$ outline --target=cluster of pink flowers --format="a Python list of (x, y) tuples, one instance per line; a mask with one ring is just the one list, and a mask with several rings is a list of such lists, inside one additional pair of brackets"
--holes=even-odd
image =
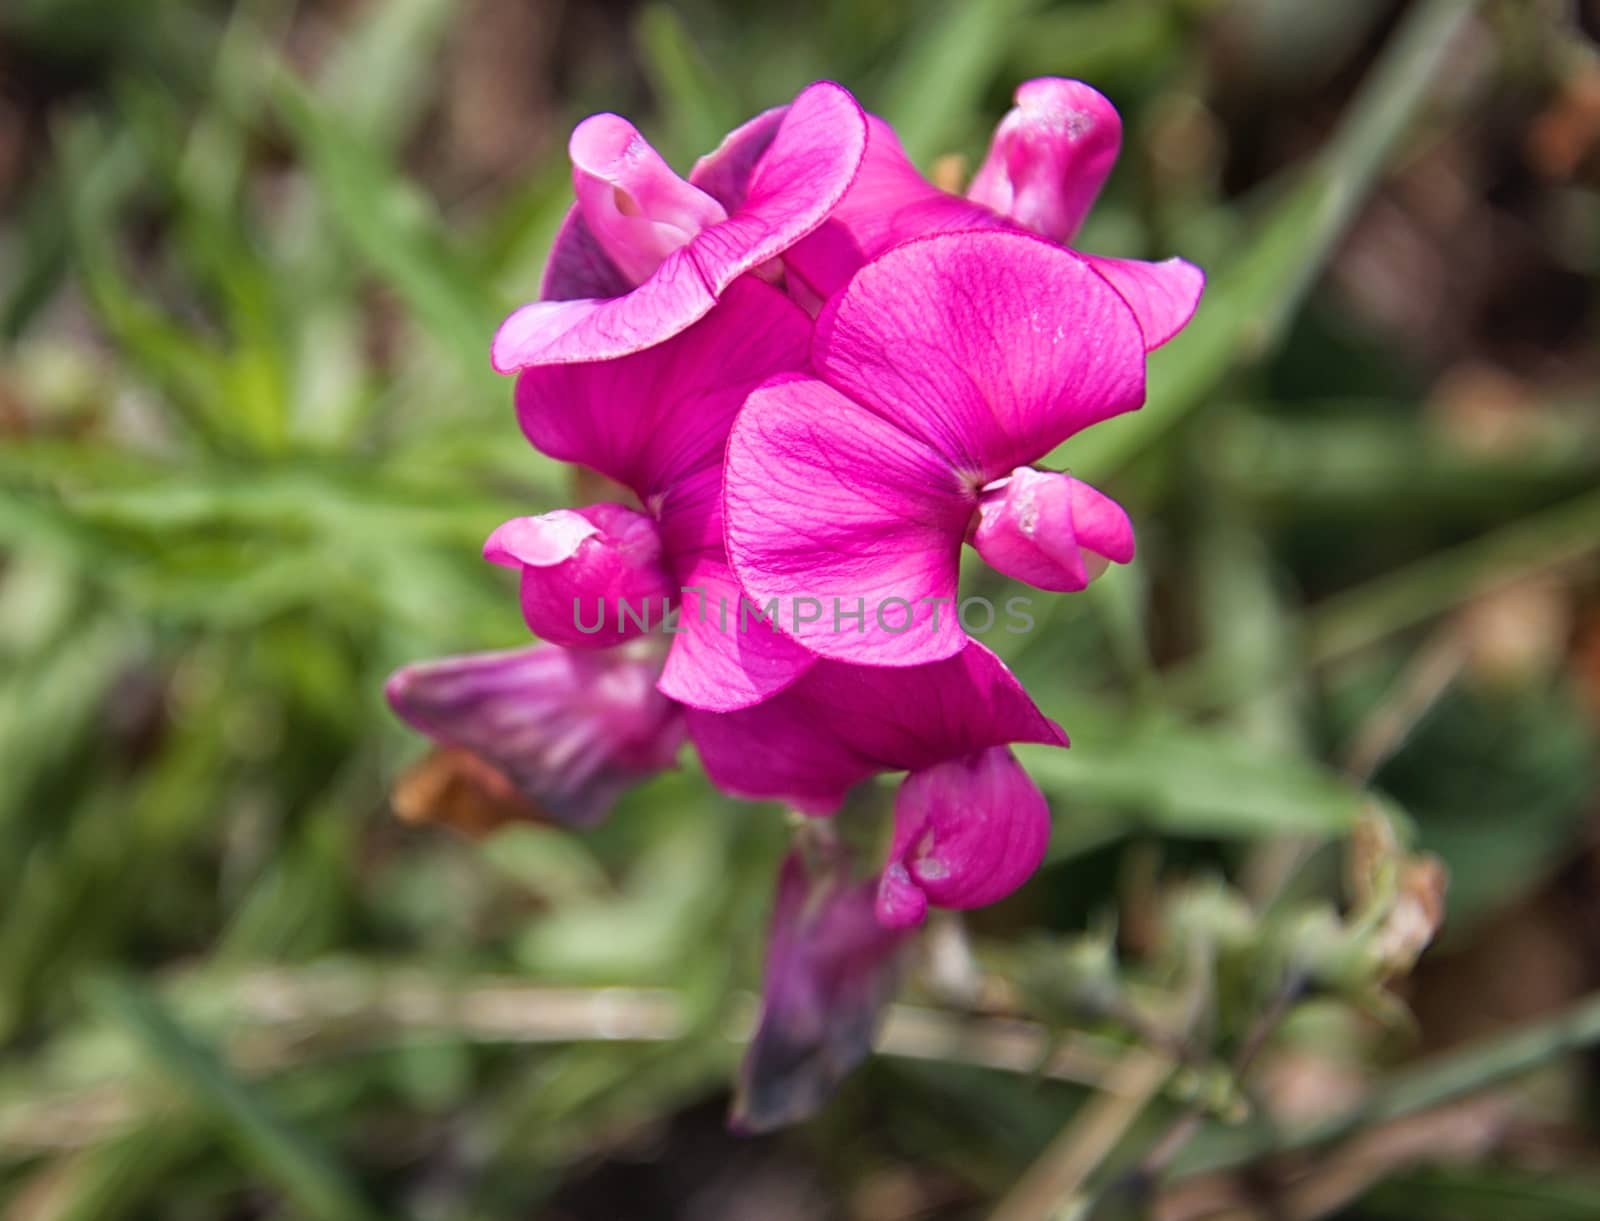
[[(1185, 326), (1202, 290), (1201, 272), (1179, 259), (1153, 263), (1083, 254), (1069, 244), (1109, 172), (1120, 145), (1120, 119), (1105, 98), (1079, 82), (1045, 78), (1022, 85), (965, 197), (934, 187), (912, 167), (890, 126), (826, 81), (739, 127), (680, 179), (626, 120), (606, 113), (583, 121), (570, 139), (576, 201), (553, 247), (539, 300), (512, 313), (492, 342), (494, 368), (516, 376), (515, 404), (524, 435), (542, 453), (589, 468), (616, 484), (619, 500), (511, 520), (492, 533), (484, 556), (520, 572), (522, 613), (541, 645), (509, 652), (447, 659), (403, 668), (387, 686), (393, 708), (422, 733), (490, 760), (544, 808), (576, 824), (602, 817), (621, 790), (671, 765), (687, 737), (715, 785), (737, 797), (780, 800), (813, 817), (836, 812), (850, 788), (879, 773), (906, 772), (895, 801), (893, 839), (869, 904), (841, 886), (887, 935), (922, 922), (929, 905), (971, 909), (1007, 896), (1041, 864), (1050, 828), (1046, 801), (1008, 749), (1013, 743), (1067, 744), (1010, 672), (953, 615), (963, 543), (1004, 574), (1047, 591), (1081, 590), (1105, 563), (1131, 560), (1134, 534), (1122, 508), (1083, 481), (1034, 466), (1072, 434), (1143, 402), (1146, 354)], [(794, 986), (769, 964), (768, 999)], [(649, 606), (671, 612), (670, 631), (651, 630)]]

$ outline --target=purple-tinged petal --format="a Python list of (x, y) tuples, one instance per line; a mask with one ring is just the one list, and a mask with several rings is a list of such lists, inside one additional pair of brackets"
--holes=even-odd
[(754, 117), (727, 135), (715, 150), (698, 159), (689, 176), (690, 183), (715, 198), (730, 215), (745, 203), (756, 164), (772, 144), (789, 107), (782, 106), (770, 109)]
[(705, 230), (691, 247), (707, 283), (717, 293), (740, 274), (756, 269), (782, 254), (822, 224), (855, 180), (867, 146), (867, 118), (853, 97), (839, 85), (824, 80), (806, 87), (786, 110), (770, 145), (754, 164), (743, 202), (725, 223)]
[(912, 239), (947, 230), (1000, 227), (1007, 223), (989, 209), (943, 191), (927, 182), (905, 154), (891, 126), (876, 116), (868, 116), (868, 146), (854, 183), (824, 223), (788, 251), (784, 262), (791, 275), (803, 282), (817, 299), (827, 299), (844, 286), (859, 268), (894, 247)]
[(521, 606), (527, 626), (538, 637), (568, 647), (590, 649), (610, 647), (636, 637), (660, 623), (678, 590), (665, 566), (660, 529), (652, 518), (618, 504), (598, 504), (575, 510), (559, 510), (539, 516), (514, 519), (500, 526), (485, 543), (485, 559), (521, 570)]
[(1043, 860), (1051, 828), (1046, 799), (1009, 750), (999, 746), (912, 773), (902, 784), (895, 802), (895, 831), (878, 897), (877, 916), (888, 928), (903, 928), (921, 922), (928, 904), (961, 910), (988, 905), (1010, 894), (1033, 874)]
[(1084, 427), (1139, 406), (1144, 396), (1145, 345), (1138, 325), (1126, 302), (1080, 256), (1028, 234), (997, 231), (944, 234), (902, 245), (865, 267), (818, 317), (812, 361), (825, 381), (914, 437), (925, 437), (976, 488), (1038, 459)]
[(1018, 681), (993, 653), (972, 640), (955, 657), (914, 667), (871, 667), (821, 660), (783, 692), (755, 706), (723, 715), (687, 710), (688, 728), (711, 779), (724, 791), (744, 798), (785, 800), (808, 814), (821, 815), (835, 811), (850, 788), (878, 772), (925, 769), (990, 748), (1020, 741), (1065, 746), (1068, 741), (1058, 726), (1039, 711)]
[(460, 656), (406, 666), (391, 675), (384, 690), (392, 708), (407, 724), (443, 745), (470, 751), (502, 772), (527, 799), (559, 821), (583, 826), (601, 820), (622, 791), (673, 765), (685, 731), (678, 708), (655, 689), (658, 664), (627, 651), (573, 652), (548, 643), (526, 649)]
[(720, 307), (672, 340), (614, 361), (537, 367), (525, 370), (516, 381), (518, 419), (530, 443), (551, 457), (587, 466), (633, 490), (645, 502), (701, 468), (720, 462), (733, 419), (748, 392), (774, 372), (803, 368), (807, 362), (812, 320), (779, 290), (748, 276), (729, 286)]
[(1101, 493), (1066, 474), (1021, 467), (983, 497), (972, 543), (990, 566), (1011, 577), (1047, 591), (1070, 592), (1086, 588), (1102, 558), (1127, 563), (1133, 556), (1132, 526), (1122, 508)]
[[(629, 292), (612, 298), (537, 302), (521, 307), (502, 323), (492, 346), (491, 361), (496, 371), (507, 373), (542, 365), (609, 360), (646, 349), (681, 332), (712, 309), (720, 295), (743, 274), (762, 268), (822, 222), (855, 177), (866, 143), (866, 118), (848, 92), (832, 82), (818, 82), (805, 89), (785, 111), (770, 145), (754, 164), (743, 204), (724, 221), (704, 227), (684, 245), (666, 255), (650, 275)], [(604, 247), (607, 235), (590, 233)]]
[(748, 397), (729, 439), (724, 496), (728, 553), (749, 598), (764, 608), (775, 598), (777, 626), (821, 656), (870, 665), (914, 665), (952, 655), (965, 641), (955, 614), (960, 543), (977, 499), (930, 445), (813, 379), (787, 376), (775, 379)]
[(1189, 322), (1198, 306), (1205, 283), (1204, 273), (1196, 266), (1176, 257), (1158, 262), (1084, 255), (1084, 259), (1117, 290), (1133, 311), (1143, 333), (1147, 350), (1158, 348), (1177, 335)]
[(902, 930), (886, 928), (875, 919), (873, 885), (853, 881), (842, 851), (810, 866), (799, 848), (788, 855), (781, 866), (767, 948), (759, 1023), (742, 1065), (731, 1121), (736, 1131), (761, 1132), (804, 1120), (819, 1111), (840, 1083), (870, 1052), (880, 1016), (898, 984), (898, 955), (908, 939)]
[(1020, 84), (1015, 95), (1016, 106), (998, 124), (986, 159), (975, 175), (966, 196), (1024, 227), (1058, 243), (1067, 243), (1079, 229), (1115, 162), (1121, 143), (1121, 119), (1108, 99), (1083, 82), (1058, 78), (1038, 78)]
[(578, 207), (574, 205), (569, 211), (553, 242), (541, 284), (540, 298), (545, 301), (564, 301), (586, 298), (602, 299), (620, 296), (632, 288), (633, 284), (611, 260), (586, 223)]
[(633, 284), (641, 283), (653, 273), (665, 257), (689, 243), (701, 231), (726, 219), (727, 213), (715, 199), (677, 176), (630, 122), (614, 114), (594, 114), (574, 129), (569, 144), (577, 205), (587, 227), (614, 266)]

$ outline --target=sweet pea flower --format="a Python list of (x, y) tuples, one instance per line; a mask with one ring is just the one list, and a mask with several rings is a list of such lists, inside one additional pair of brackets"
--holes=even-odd
[[(1064, 245), (1072, 240), (1112, 168), (1121, 144), (1121, 121), (1107, 98), (1080, 81), (1041, 77), (1021, 84), (1015, 94), (1016, 105), (999, 123), (986, 158), (963, 198), (929, 184), (909, 161), (890, 125), (870, 115), (868, 146), (857, 179), (824, 224), (787, 252), (784, 263), (802, 298), (821, 301), (841, 289), (859, 268), (907, 240), (941, 231), (1021, 227)], [(1177, 257), (1159, 262), (1086, 255), (1081, 256), (1125, 298), (1137, 317), (1148, 349), (1160, 346), (1183, 329), (1197, 306), (1205, 278), (1199, 269)]]
[(636, 648), (578, 653), (550, 643), (528, 648), (451, 657), (404, 666), (388, 679), (384, 693), (397, 716), (441, 745), (464, 750), (488, 764), (536, 808), (570, 825), (590, 825), (602, 819), (622, 791), (673, 765), (685, 734), (680, 709), (654, 688), (660, 663)]
[(743, 707), (780, 690), (812, 664), (812, 655), (745, 608), (724, 552), (722, 522), (722, 460), (731, 424), (748, 393), (774, 373), (802, 369), (807, 363), (812, 319), (779, 290), (749, 275), (729, 285), (716, 309), (681, 333), (651, 348), (604, 362), (536, 366), (520, 374), (515, 392), (520, 423), (531, 444), (549, 456), (587, 466), (632, 491), (640, 507), (606, 504), (512, 520), (495, 531), (484, 547), (487, 559), (520, 570), (523, 613), (534, 634), (574, 648), (607, 647), (661, 625), (670, 604), (676, 620), (659, 686), (666, 696), (710, 710)]
[(888, 928), (920, 924), (929, 905), (960, 909), (984, 906), (1008, 895), (1037, 869), (1048, 843), (1049, 815), (1044, 798), (1007, 748), (1015, 742), (1067, 745), (1063, 731), (1038, 710), (1014, 676), (994, 654), (974, 640), (953, 657), (923, 666), (893, 668), (820, 661), (780, 694), (738, 712), (719, 714), (687, 709), (687, 726), (709, 776), (725, 793), (755, 799), (779, 799), (814, 817), (836, 812), (851, 787), (880, 772), (906, 771), (895, 801), (895, 836), (875, 900), (878, 919)]
[[(1126, 300), (1081, 256), (1029, 234), (993, 229), (936, 235), (899, 246), (861, 270), (818, 316), (811, 356), (815, 375), (780, 374), (749, 396), (731, 432), (725, 476), (725, 522), (729, 556), (744, 590), (760, 605), (777, 599), (779, 626), (822, 657), (866, 665), (917, 666), (956, 654), (966, 641), (955, 606), (961, 545), (968, 540), (996, 570), (1050, 590), (1080, 590), (1101, 563), (1132, 559), (1133, 531), (1121, 507), (1069, 474), (1034, 470), (1031, 466), (1084, 427), (1139, 406), (1144, 397), (1145, 341)], [(794, 607), (819, 602), (833, 612), (807, 621)]]
[(766, 955), (759, 1021), (741, 1068), (732, 1117), (733, 1127), (744, 1132), (761, 1132), (805, 1119), (820, 1109), (843, 1078), (869, 1054), (883, 1008), (892, 996), (909, 930), (885, 927), (874, 917), (874, 884), (853, 880), (847, 855), (836, 845), (792, 849), (780, 867)]
[(518, 309), (501, 326), (492, 346), (492, 365), (502, 374), (547, 364), (611, 359), (655, 345), (680, 332), (708, 313), (727, 288), (747, 272), (776, 272), (775, 258), (819, 225), (844, 194), (858, 170), (866, 145), (865, 115), (847, 91), (832, 82), (818, 82), (804, 89), (788, 107), (748, 122), (694, 168), (688, 180), (680, 179), (628, 121), (611, 113), (592, 116), (575, 128), (569, 145), (577, 200), (559, 234), (547, 268), (541, 300)]

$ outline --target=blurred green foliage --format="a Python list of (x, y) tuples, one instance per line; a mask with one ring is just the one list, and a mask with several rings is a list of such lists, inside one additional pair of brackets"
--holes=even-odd
[[(1438, 90), (1472, 4), (1311, 6), (1265, 0), (1048, 3), (1034, 0), (569, 5), (14, 0), (0, 14), (15, 154), (0, 242), (0, 1206), (18, 1217), (515, 1217), (612, 1215), (583, 1195), (596, 1156), (640, 1146), (668, 1159), (731, 1079), (730, 994), (755, 982), (771, 877), (788, 836), (781, 815), (719, 798), (690, 766), (637, 792), (593, 835), (522, 826), (479, 844), (391, 820), (387, 784), (419, 750), (381, 705), (382, 677), (401, 661), (521, 641), (515, 598), (476, 553), (493, 525), (567, 501), (567, 474), (523, 444), (486, 349), (498, 317), (528, 296), (568, 199), (563, 132), (589, 109), (626, 110), (679, 166), (813, 77), (837, 77), (897, 124), (915, 158), (978, 154), (1016, 79), (1043, 72), (1091, 78), (1124, 109), (1128, 148), (1083, 244), (1110, 253), (1187, 256), (1207, 267), (1212, 288), (1192, 330), (1152, 359), (1150, 405), (1064, 448), (1059, 461), (1112, 484), (1141, 526), (1141, 559), (1079, 597), (1049, 599), (1034, 633), (997, 644), (1075, 740), (1071, 753), (1025, 752), (1058, 817), (1050, 865), (1021, 895), (977, 921), (979, 958), (1020, 972), (1042, 1020), (1095, 1025), (1107, 1016), (1049, 1012), (1085, 922), (1127, 903), (1124, 881), (1151, 850), (1179, 873), (1244, 877), (1288, 848), (1311, 862), (1294, 883), (1327, 901), (1329, 851), (1364, 811), (1383, 810), (1450, 865), (1452, 930), (1470, 931), (1571, 854), (1596, 790), (1596, 741), (1571, 673), (1550, 661), (1490, 680), (1457, 677), (1388, 743), (1370, 790), (1348, 751), (1410, 691), (1417, 648), (1485, 584), (1591, 562), (1599, 531), (1597, 420), (1553, 401), (1521, 444), (1488, 452), (1442, 434), (1421, 410), (1416, 352), (1353, 319), (1320, 277), (1388, 170), (1443, 140), (1505, 88), (1549, 88), (1582, 51), (1575, 33), (1509, 3), (1476, 19), (1471, 38), (1499, 52), (1472, 89)], [(936, 1168), (944, 1216), (981, 1215), (1084, 1104), (1085, 1092), (964, 1065), (879, 1060), (785, 1150), (832, 1185), (822, 1216), (877, 1216), (846, 1188), (898, 1164)], [(1460, 1200), (1516, 1200), (1519, 1218), (1592, 1216), (1595, 1187), (1465, 1168), (1391, 1181), (1371, 1198), (1369, 1216), (1490, 1216)], [(1290, 63), (1308, 75), (1300, 144), (1242, 186), (1227, 175), (1227, 117), (1272, 103)], [(489, 43), (519, 33), (539, 62), (501, 64)], [(536, 146), (493, 147), (497, 130)]]

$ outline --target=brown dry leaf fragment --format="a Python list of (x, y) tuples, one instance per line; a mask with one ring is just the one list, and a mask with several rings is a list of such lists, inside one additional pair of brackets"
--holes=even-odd
[(1591, 64), (1571, 76), (1549, 106), (1531, 122), (1524, 143), (1524, 156), (1530, 167), (1545, 179), (1561, 180), (1573, 177), (1591, 154), (1600, 149), (1600, 67)]
[(522, 794), (501, 770), (473, 752), (454, 747), (435, 749), (396, 780), (391, 792), (391, 807), (401, 820), (411, 823), (436, 823), (472, 837), (484, 836), (510, 823), (519, 821), (554, 822), (550, 815)]

